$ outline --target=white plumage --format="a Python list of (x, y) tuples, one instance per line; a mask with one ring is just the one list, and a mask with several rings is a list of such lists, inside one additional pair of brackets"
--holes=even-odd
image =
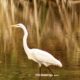
[(37, 62), (41, 67), (41, 64), (45, 65), (47, 68), (49, 65), (53, 65), (57, 66), (62, 67), (62, 66), (61, 62), (54, 57), (49, 53), (45, 51), (38, 49), (30, 49), (30, 52), (32, 56), (30, 57), (34, 60), (35, 58), (35, 62)]
[(47, 67), (50, 65), (54, 65), (60, 67), (62, 67), (62, 63), (54, 57), (54, 56), (47, 52), (39, 49), (35, 49), (34, 47), (34, 49), (30, 49), (27, 45), (27, 42), (28, 32), (26, 28), (23, 24), (20, 23), (12, 26), (17, 27), (21, 27), (19, 28), (23, 29), (24, 33), (23, 40), (23, 45), (26, 55), (27, 53), (28, 59), (30, 59), (38, 63), (40, 68), (42, 64), (43, 65)]

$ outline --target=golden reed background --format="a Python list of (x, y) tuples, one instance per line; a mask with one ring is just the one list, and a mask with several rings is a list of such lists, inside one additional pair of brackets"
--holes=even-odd
[(29, 47), (32, 48), (37, 47), (35, 48), (40, 48), (49, 52), (51, 52), (51, 53), (62, 61), (64, 65), (80, 65), (80, 1), (78, 0), (0, 0), (0, 62), (3, 63), (7, 63), (8, 61), (12, 61), (12, 62), (17, 59), (19, 54), (17, 53), (23, 53), (22, 40), (23, 33), (22, 30), (18, 29), (12, 29), (10, 25), (18, 23), (22, 23), (27, 26), (28, 32), (29, 32), (28, 43)]

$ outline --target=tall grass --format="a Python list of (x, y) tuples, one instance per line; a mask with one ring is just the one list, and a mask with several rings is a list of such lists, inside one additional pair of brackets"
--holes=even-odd
[[(75, 64), (77, 65), (80, 64), (80, 10), (79, 12), (80, 6), (78, 5), (80, 5), (79, 1), (65, 0), (60, 0), (62, 1), (56, 0), (31, 0), (17, 0), (19, 1), (13, 0), (0, 0), (0, 45), (0, 54), (8, 56), (7, 53), (9, 54), (13, 62), (16, 57), (17, 59), (18, 54), (17, 54), (18, 52), (22, 53), (24, 51), (19, 49), (23, 49), (22, 47), (22, 35), (23, 35), (21, 31), (16, 30), (12, 29), (10, 25), (21, 22), (22, 23), (27, 26), (27, 28), (29, 32), (28, 43), (31, 48), (35, 47), (37, 48), (41, 48), (47, 51), (52, 53), (55, 56), (61, 59), (64, 64), (66, 64), (67, 62), (68, 65)], [(20, 34), (21, 36), (19, 36)], [(18, 40), (19, 39), (21, 40)]]

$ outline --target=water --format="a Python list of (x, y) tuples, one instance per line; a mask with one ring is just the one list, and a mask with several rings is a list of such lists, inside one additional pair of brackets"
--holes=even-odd
[[(32, 61), (30, 61), (23, 63), (19, 62), (12, 64), (6, 64), (0, 63), (0, 80), (39, 80), (39, 76), (40, 77), (38, 65)], [(41, 80), (80, 80), (80, 71), (79, 67), (73, 68), (64, 68), (64, 66), (61, 70), (61, 68), (57, 68), (52, 66), (50, 67), (53, 72), (54, 72), (54, 76), (52, 76), (52, 75), (47, 69), (47, 67), (46, 69), (43, 65), (42, 68)]]

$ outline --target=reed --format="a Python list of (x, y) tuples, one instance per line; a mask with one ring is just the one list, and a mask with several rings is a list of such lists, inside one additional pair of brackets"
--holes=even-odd
[[(32, 0), (17, 0), (19, 1), (13, 0), (0, 0), (0, 45), (0, 54), (2, 55), (6, 55), (7, 57), (7, 52), (11, 57), (12, 61), (17, 58), (18, 54), (16, 53), (21, 53), (23, 52), (22, 48), (21, 44), (22, 46), (22, 32), (17, 30), (12, 29), (10, 25), (17, 23), (21, 23), (20, 22), (26, 25), (29, 32), (29, 36), (28, 41), (29, 45), (31, 48), (34, 47), (41, 48), (50, 52), (61, 59), (65, 65), (66, 61), (68, 64), (68, 65), (72, 64), (76, 65), (80, 64), (79, 61), (80, 63), (80, 10), (79, 12), (80, 6), (79, 7), (80, 1), (68, 0)], [(21, 41), (17, 40), (20, 38)], [(17, 36), (20, 35), (21, 35), (21, 36)], [(12, 53), (14, 54), (11, 54)]]

